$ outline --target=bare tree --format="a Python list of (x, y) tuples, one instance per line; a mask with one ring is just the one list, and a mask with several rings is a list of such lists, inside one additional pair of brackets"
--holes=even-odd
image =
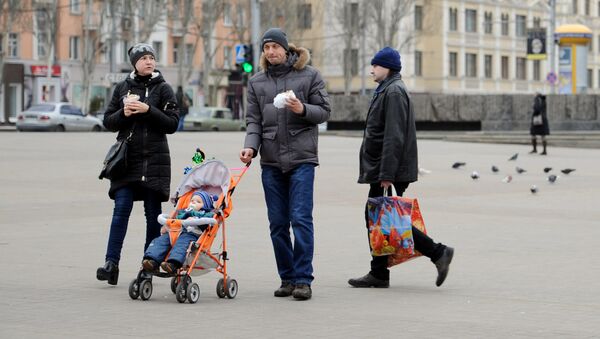
[(190, 77), (193, 71), (193, 67), (186, 67), (184, 72), (184, 66), (192, 64), (192, 60), (186, 60), (190, 53), (192, 59), (198, 44), (198, 38), (196, 38), (192, 49), (188, 50), (186, 42), (186, 37), (189, 33), (189, 27), (194, 14), (194, 0), (183, 0), (183, 3), (177, 2), (173, 2), (172, 6), (170, 9), (171, 29), (174, 35), (180, 36), (177, 50), (178, 60), (176, 60), (178, 73), (177, 81), (177, 85), (183, 87), (183, 85)]
[(133, 1), (122, 0), (126, 3), (129, 3), (134, 6), (135, 10), (138, 14), (137, 17), (138, 23), (136, 27), (136, 32), (134, 37), (136, 42), (144, 42), (148, 40), (155, 29), (156, 24), (162, 20), (166, 12), (167, 4), (167, 0), (131, 0)]
[[(213, 59), (219, 47), (214, 45), (213, 36), (217, 22), (223, 14), (224, 4), (224, 0), (201, 0), (201, 13), (192, 20), (192, 24), (194, 31), (197, 35), (197, 41), (201, 40), (203, 51), (203, 60), (201, 78), (201, 86), (204, 93), (205, 101), (210, 104), (216, 104), (217, 90), (218, 85), (224, 75), (212, 72)], [(212, 92), (210, 84), (211, 74), (215, 77), (214, 86)]]
[(52, 67), (56, 59), (55, 50), (58, 27), (58, 23), (57, 0), (51, 0), (49, 1), (33, 3), (35, 7), (35, 18), (37, 25), (37, 31), (35, 32), (37, 36), (38, 44), (43, 46), (46, 52), (46, 60), (48, 72), (46, 77), (51, 78), (52, 76)]
[(410, 30), (414, 33), (403, 34), (401, 42), (398, 36), (403, 20), (414, 14), (414, 7), (417, 0), (370, 0), (368, 6), (365, 6), (367, 23), (373, 23), (367, 27), (370, 37), (372, 49), (377, 50), (385, 46), (389, 46), (401, 50), (406, 46), (411, 44), (415, 36), (414, 30)]
[(358, 72), (358, 52), (357, 39), (365, 21), (364, 8), (364, 1), (359, 2), (350, 0), (344, 0), (335, 2), (333, 10), (335, 21), (339, 24), (335, 26), (341, 28), (344, 43), (342, 52), (343, 56), (344, 93), (344, 95), (350, 95), (351, 89), (351, 83), (353, 78)]
[(108, 34), (102, 34), (102, 28), (105, 21), (108, 8), (108, 2), (97, 0), (86, 0), (83, 15), (85, 21), (83, 27), (83, 39), (82, 43), (83, 47), (81, 63), (82, 71), (82, 109), (87, 113), (89, 109), (91, 80), (96, 66), (99, 54), (105, 52), (107, 48), (105, 41)]
[[(9, 45), (10, 33), (19, 33), (26, 24), (25, 24), (27, 20), (24, 1), (16, 0), (0, 0), (0, 98), (3, 98), (4, 94), (3, 90), (4, 72), (4, 64), (9, 52)], [(4, 110), (4, 106), (0, 107), (0, 112), (4, 112), (2, 121), (9, 121), (9, 112)], [(0, 102), (4, 102), (1, 99)]]

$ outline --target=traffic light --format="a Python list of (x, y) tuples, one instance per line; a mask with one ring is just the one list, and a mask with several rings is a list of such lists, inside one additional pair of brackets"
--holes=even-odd
[(254, 68), (253, 65), (254, 64), (253, 59), (253, 54), (252, 45), (250, 44), (245, 44), (244, 47), (244, 60), (241, 65), (242, 69), (245, 73), (252, 73)]

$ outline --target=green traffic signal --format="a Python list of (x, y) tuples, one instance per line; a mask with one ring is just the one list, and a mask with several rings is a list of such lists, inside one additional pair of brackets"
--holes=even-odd
[(244, 62), (242, 65), (242, 68), (245, 73), (252, 73), (253, 69), (253, 65), (252, 64), (248, 62)]

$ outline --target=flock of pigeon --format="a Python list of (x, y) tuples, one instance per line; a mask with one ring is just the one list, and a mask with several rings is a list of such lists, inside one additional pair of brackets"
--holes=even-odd
[[(553, 183), (557, 182), (555, 181), (561, 177), (554, 174), (550, 174), (547, 178), (548, 182)], [(466, 165), (466, 162), (455, 162), (452, 166), (453, 169), (458, 169)], [(571, 168), (566, 168), (559, 171), (566, 175), (567, 175), (576, 170)], [(505, 183), (510, 183), (513, 179), (511, 175), (506, 175), (501, 181)], [(476, 171), (473, 171), (470, 176), (474, 180), (480, 179), (480, 174)], [(515, 170), (518, 174), (522, 174), (528, 171), (518, 166), (516, 166)], [(530, 188), (531, 193), (535, 194), (539, 191), (536, 185), (532, 185)], [(518, 157), (519, 153), (516, 153), (507, 160), (509, 161), (516, 161)], [(491, 170), (493, 173), (497, 173), (500, 171), (498, 167), (492, 164)], [(546, 167), (542, 170), (547, 174), (549, 173), (554, 169), (551, 167)]]

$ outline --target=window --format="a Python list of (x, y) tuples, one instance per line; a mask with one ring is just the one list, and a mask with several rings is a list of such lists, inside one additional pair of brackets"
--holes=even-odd
[[(347, 27), (347, 30), (357, 30), (359, 25), (358, 10), (358, 3), (352, 2), (354, 3), (346, 3), (344, 9), (345, 13), (349, 13), (350, 17), (350, 22), (346, 23)], [(348, 11), (350, 12), (345, 12)]]
[(533, 27), (536, 28), (541, 28), (541, 18), (537, 17), (534, 17), (533, 22)]
[(534, 60), (533, 63), (533, 79), (536, 81), (540, 81), (541, 79), (541, 64), (540, 60)]
[(592, 69), (588, 69), (587, 72), (587, 86), (588, 88), (592, 88), (593, 86), (593, 71)]
[[(121, 48), (122, 53), (122, 57), (121, 62), (125, 63), (129, 63), (129, 57), (128, 53), (129, 45), (130, 45), (127, 40), (122, 40), (122, 50)], [(106, 56), (108, 53), (105, 52), (107, 49), (106, 45), (105, 45), (101, 43), (103, 47), (101, 47), (101, 51), (103, 49), (104, 51), (100, 52), (103, 54), (102, 55)]]
[(414, 72), (415, 76), (422, 76), (422, 52), (420, 51), (415, 51), (415, 55), (414, 66), (415, 64)]
[(37, 55), (39, 59), (45, 59), (48, 55), (49, 39), (49, 35), (47, 30), (48, 26), (47, 22), (48, 18), (44, 11), (36, 11), (35, 15), (36, 33), (35, 32), (37, 47)]
[[(600, 1), (598, 1), (597, 9), (598, 13), (597, 12), (599, 18), (600, 16)], [(599, 83), (600, 85), (600, 80)]]
[(516, 78), (519, 80), (526, 80), (527, 78), (526, 62), (527, 58), (517, 57), (516, 60)]
[(298, 11), (299, 15), (298, 20), (298, 28), (303, 29), (311, 29), (312, 25), (312, 8), (311, 4), (300, 4), (302, 5), (298, 5)]
[(454, 77), (458, 76), (457, 75), (457, 53), (455, 52), (450, 52), (449, 55), (449, 76)]
[(501, 34), (504, 36), (508, 36), (509, 32), (509, 15), (505, 13), (501, 14)]
[(174, 64), (178, 64), (179, 62), (179, 44), (178, 42), (174, 42), (173, 45), (173, 62)]
[(457, 25), (458, 27), (457, 21), (458, 23), (457, 16), (457, 9), (455, 8), (449, 8), (449, 30), (452, 31), (457, 31)]
[(358, 49), (352, 49), (348, 51), (348, 49), (344, 49), (344, 64), (349, 64), (350, 66), (350, 73), (353, 77), (354, 76), (358, 75)]
[(20, 53), (19, 52), (19, 37), (17, 33), (9, 33), (8, 48), (8, 57), (14, 58), (18, 58)]
[(223, 6), (223, 25), (228, 27), (231, 26), (232, 26), (233, 22), (232, 23), (231, 8), (231, 4), (227, 3), (224, 3)]
[(421, 6), (415, 6), (414, 19), (414, 29), (417, 30), (422, 30), (423, 26), (423, 7)]
[(578, 14), (578, 1), (580, 0), (572, 0), (572, 11), (574, 15)]
[(83, 1), (81, 0), (70, 0), (69, 3), (70, 13), (73, 14), (81, 14), (81, 8), (80, 3)]
[(600, 70), (598, 70), (598, 85), (597, 83), (599, 89), (600, 87)]
[(232, 61), (232, 50), (231, 46), (225, 46), (223, 49), (223, 57), (224, 63), (223, 65), (224, 69), (230, 69)]
[(526, 16), (520, 15), (516, 15), (515, 28), (515, 34), (519, 37), (523, 37), (527, 35), (526, 28)]
[(465, 31), (468, 32), (477, 32), (477, 11), (472, 9), (466, 9), (465, 12)]
[(492, 59), (492, 55), (485, 55), (484, 58), (484, 74), (485, 78), (490, 79), (493, 77), (493, 70)]
[(509, 79), (509, 60), (508, 56), (502, 56), (501, 59), (501, 73), (502, 79)]
[(237, 9), (237, 24), (236, 22), (237, 27), (245, 27), (245, 8), (242, 4), (238, 4)]
[(590, 14), (590, 0), (585, 0), (585, 15), (589, 16)]
[(492, 34), (493, 32), (493, 16), (492, 12), (485, 12), (484, 15), (484, 30), (485, 34)]
[(72, 60), (79, 60), (80, 58), (80, 52), (79, 48), (80, 42), (80, 38), (76, 36), (73, 36), (69, 38), (69, 59)]
[(466, 53), (465, 58), (465, 75), (466, 77), (470, 77), (472, 78), (477, 77), (477, 55), (472, 53)]
[(189, 65), (193, 64), (194, 48), (193, 44), (185, 44), (184, 59), (184, 64)]
[(152, 44), (153, 48), (155, 51), (156, 52), (155, 59), (157, 63), (161, 61), (162, 59), (162, 42), (160, 41), (153, 41)]

